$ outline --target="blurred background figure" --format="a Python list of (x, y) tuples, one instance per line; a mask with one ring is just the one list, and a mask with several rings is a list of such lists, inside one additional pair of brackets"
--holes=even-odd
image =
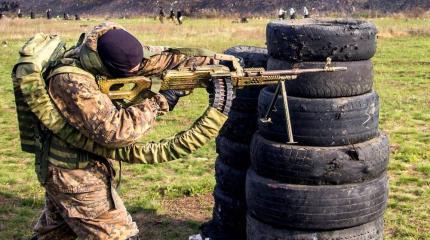
[(305, 6), (303, 10), (304, 16), (304, 18), (309, 18), (310, 16), (310, 14), (306, 6)]
[(77, 21), (81, 20), (80, 15), (79, 14), (75, 14), (75, 20)]
[(170, 11), (168, 19), (174, 22), (175, 22), (175, 14), (173, 8), (170, 8)]
[(289, 11), (290, 19), (296, 19), (296, 12), (294, 8), (290, 8)]
[(35, 19), (35, 14), (32, 10), (30, 13), (30, 19)]
[(181, 10), (178, 10), (177, 13), (176, 17), (179, 25), (182, 25), (183, 21), (183, 16)]
[(240, 19), (240, 23), (249, 23), (249, 21), (247, 17), (241, 17)]
[(69, 20), (70, 18), (69, 14), (65, 12), (63, 15), (63, 19), (65, 20)]
[(48, 20), (52, 19), (52, 11), (53, 10), (49, 9), (46, 11), (46, 15), (47, 19), (50, 19)]
[(278, 18), (281, 20), (285, 20), (286, 15), (286, 11), (282, 8), (280, 8), (278, 12)]
[(165, 15), (164, 9), (161, 7), (160, 6), (159, 13), (159, 21), (162, 23), (164, 23), (164, 19)]
[(3, 17), (3, 12), (0, 12), (0, 19), (4, 18)]
[(23, 16), (22, 11), (21, 13), (21, 9), (19, 9), (18, 8), (17, 13), (18, 18), (22, 18)]

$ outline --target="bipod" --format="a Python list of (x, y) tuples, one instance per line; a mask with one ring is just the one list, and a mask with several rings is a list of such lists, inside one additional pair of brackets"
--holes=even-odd
[(284, 81), (278, 81), (278, 83), (274, 93), (274, 95), (264, 117), (260, 119), (260, 121), (266, 124), (271, 124), (272, 122), (270, 116), (274, 109), (279, 95), (281, 92), (282, 96), (284, 109), (286, 128), (288, 136), (288, 144), (297, 144), (294, 140), (292, 129), (291, 121), (288, 103), (288, 98), (286, 89)]

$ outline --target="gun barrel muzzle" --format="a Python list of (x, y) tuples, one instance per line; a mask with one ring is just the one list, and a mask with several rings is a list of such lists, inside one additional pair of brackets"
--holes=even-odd
[(331, 69), (333, 71), (346, 71), (347, 69), (347, 67), (330, 67), (327, 69)]

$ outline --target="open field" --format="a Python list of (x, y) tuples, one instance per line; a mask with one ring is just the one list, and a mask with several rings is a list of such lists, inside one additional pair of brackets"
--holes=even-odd
[[(378, 25), (380, 32), (377, 55), (374, 59), (375, 69), (375, 87), (381, 98), (381, 128), (389, 134), (391, 141), (391, 161), (389, 169), (391, 191), (389, 205), (385, 216), (386, 226), (386, 239), (430, 239), (430, 19), (370, 19)], [(0, 179), (0, 239), (17, 239), (28, 238), (31, 234), (32, 228), (43, 206), (43, 189), (38, 185), (33, 168), (33, 156), (20, 151), (12, 86), (10, 74), (13, 65), (18, 57), (18, 50), (31, 35), (40, 31), (59, 34), (71, 44), (77, 40), (80, 32), (85, 31), (102, 20), (73, 21), (22, 20), (0, 20)], [(140, 227), (142, 239), (185, 239), (189, 235), (197, 232), (200, 223), (210, 218), (212, 198), (210, 194), (214, 184), (214, 162), (216, 155), (213, 142), (196, 153), (182, 160), (160, 165), (123, 165), (123, 179), (120, 193)], [(241, 44), (265, 46), (265, 25), (269, 20), (253, 20), (248, 24), (232, 24), (230, 19), (193, 20), (187, 22), (182, 26), (167, 24), (162, 25), (152, 19), (117, 20), (138, 36), (143, 43), (151, 45), (187, 46), (202, 47), (221, 51), (231, 46)], [(146, 138), (152, 140), (167, 136), (188, 125), (203, 111), (207, 101), (203, 92), (198, 92), (190, 97), (183, 98), (175, 111), (159, 120), (157, 126)]]

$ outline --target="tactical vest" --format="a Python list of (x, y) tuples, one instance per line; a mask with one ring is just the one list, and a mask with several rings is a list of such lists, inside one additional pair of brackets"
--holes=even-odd
[(228, 117), (216, 109), (209, 107), (206, 111), (188, 130), (178, 133), (173, 137), (157, 142), (137, 144), (125, 147), (113, 148), (108, 148), (97, 143), (93, 140), (85, 136), (67, 122), (50, 98), (47, 89), (49, 83), (45, 80), (57, 74), (66, 73), (84, 74), (90, 78), (94, 78), (93, 74), (80, 68), (100, 59), (94, 58), (83, 59), (81, 54), (79, 59), (73, 59), (61, 58), (72, 52), (83, 53), (82, 49), (76, 48), (66, 53), (65, 45), (59, 37), (40, 33), (31, 38), (20, 51), (20, 58), (13, 70), (12, 76), (16, 101), (22, 151), (36, 153), (36, 171), (42, 184), (45, 182), (48, 162), (62, 167), (75, 169), (85, 167), (88, 162), (90, 156), (100, 157), (134, 163), (156, 163), (169, 161), (186, 156), (202, 146), (216, 135)]
[[(17, 113), (21, 144), (21, 149), (26, 152), (33, 153), (37, 156), (35, 163), (37, 176), (42, 183), (46, 177), (47, 161), (42, 161), (49, 157), (52, 136), (49, 131), (40, 122), (38, 118), (31, 109), (24, 96), (21, 86), (23, 78), (17, 77), (19, 75), (26, 75), (37, 74), (43, 76), (50, 64), (63, 56), (65, 51), (65, 44), (61, 41), (59, 37), (42, 34), (37, 34), (25, 44), (20, 51), (20, 59), (13, 69), (12, 76)], [(51, 151), (55, 152), (58, 151), (54, 149)]]

